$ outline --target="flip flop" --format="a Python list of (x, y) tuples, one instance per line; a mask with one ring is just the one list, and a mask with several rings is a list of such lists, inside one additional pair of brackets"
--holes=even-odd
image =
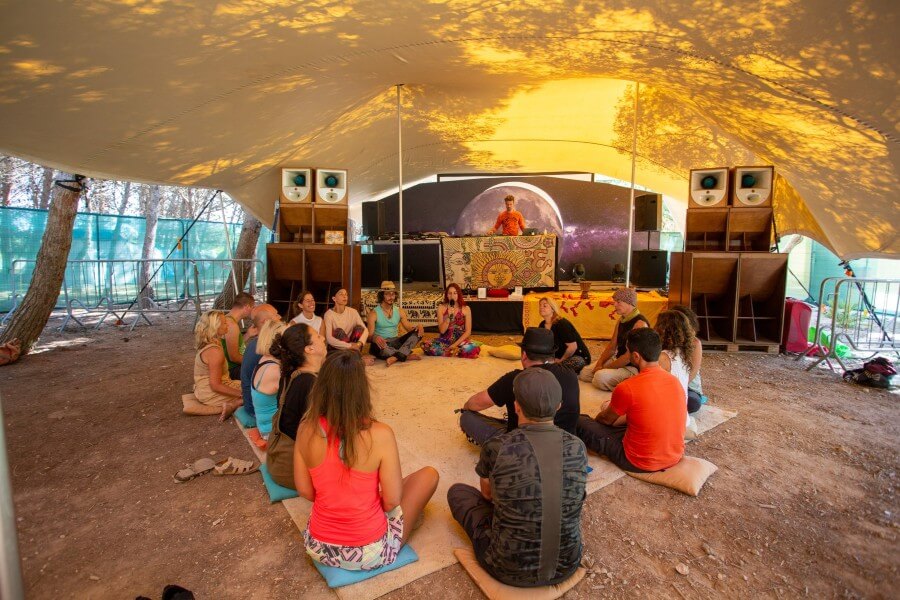
[(189, 481), (214, 469), (215, 464), (211, 458), (202, 458), (197, 460), (191, 465), (184, 469), (179, 470), (174, 476), (175, 482), (180, 483)]
[(252, 461), (250, 461), (228, 457), (228, 458), (218, 462), (213, 471), (215, 476), (234, 475), (244, 475), (253, 473), (259, 470), (259, 466)]

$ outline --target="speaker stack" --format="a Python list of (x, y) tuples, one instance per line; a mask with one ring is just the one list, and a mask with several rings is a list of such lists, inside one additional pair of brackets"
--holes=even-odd
[(667, 287), (668, 264), (669, 252), (660, 250), (660, 241), (662, 225), (663, 205), (662, 196), (658, 194), (646, 194), (635, 197), (634, 216), (634, 231), (632, 239), (631, 283), (639, 288), (663, 288)]
[(350, 244), (348, 233), (348, 171), (342, 169), (297, 167), (281, 168), (279, 199), (276, 228), (278, 242), (267, 245), (267, 294), (269, 303), (273, 304), (282, 315), (291, 316), (298, 294), (303, 290), (311, 290), (323, 308), (336, 290), (342, 287), (348, 290), (351, 304), (356, 305), (360, 300), (360, 246)]
[(685, 252), (672, 255), (669, 303), (691, 306), (698, 316), (700, 331), (698, 335), (705, 345), (728, 350), (753, 349), (777, 352), (781, 338), (787, 271), (787, 254), (769, 254), (773, 230), (773, 194), (775, 173), (773, 166), (739, 166), (731, 169), (720, 167), (690, 170), (689, 205), (686, 222)]

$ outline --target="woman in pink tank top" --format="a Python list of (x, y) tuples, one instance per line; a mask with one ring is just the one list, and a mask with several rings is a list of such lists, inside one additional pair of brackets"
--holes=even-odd
[(307, 553), (315, 560), (325, 565), (352, 570), (370, 570), (392, 563), (437, 487), (438, 473), (433, 467), (425, 467), (406, 477), (402, 478), (398, 449), (392, 428), (374, 419), (368, 381), (359, 352), (345, 350), (332, 353), (326, 360), (310, 393), (308, 410), (299, 428), (294, 449), (294, 478), (299, 494), (314, 503), (304, 536)]

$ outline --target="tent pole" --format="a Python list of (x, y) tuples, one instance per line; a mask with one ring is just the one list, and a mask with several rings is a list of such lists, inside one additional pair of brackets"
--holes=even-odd
[(19, 600), (25, 598), (22, 577), (20, 556), (18, 546), (16, 521), (15, 517), (9, 466), (2, 407), (0, 407), (0, 460), (0, 537), (2, 537), (2, 546), (0, 546), (0, 597), (12, 600)]
[(631, 283), (632, 242), (634, 222), (635, 176), (636, 170), (636, 154), (638, 123), (639, 97), (640, 84), (636, 81), (634, 105), (633, 128), (631, 174), (629, 204), (629, 222), (627, 243), (626, 272), (625, 283), (626, 287), (630, 287)]
[(403, 220), (403, 171), (402, 164), (403, 160), (402, 139), (401, 91), (403, 84), (396, 84), (397, 113), (398, 138), (398, 187), (399, 209), (399, 289), (398, 304), (402, 308), (403, 297), (404, 253), (403, 241), (404, 237)]

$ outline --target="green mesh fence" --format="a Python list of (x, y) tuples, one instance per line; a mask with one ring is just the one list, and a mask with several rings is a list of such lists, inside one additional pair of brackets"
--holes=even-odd
[[(116, 302), (129, 302), (138, 291), (138, 263), (120, 263), (72, 262), (107, 260), (133, 261), (140, 260), (145, 230), (145, 219), (141, 217), (88, 213), (80, 213), (76, 216), (66, 278), (69, 297), (88, 305), (97, 305), (109, 289), (108, 280), (115, 277), (117, 294)], [(22, 296), (27, 290), (47, 220), (47, 210), (0, 207), (0, 313), (13, 308), (15, 295)], [(229, 273), (228, 254), (224, 228), (221, 222), (198, 221), (169, 259), (219, 259), (216, 263), (198, 263), (201, 295), (214, 295), (220, 291)], [(165, 264), (154, 281), (157, 300), (172, 300), (184, 295), (183, 283), (187, 277), (194, 278), (188, 264), (174, 261)], [(159, 219), (155, 244), (149, 258), (162, 260), (166, 256), (190, 225), (191, 220), (173, 219)], [(270, 229), (262, 228), (256, 257), (265, 262), (265, 244), (270, 241)], [(236, 248), (241, 225), (228, 225), (232, 248)], [(255, 276), (259, 285), (265, 282), (265, 268)], [(66, 299), (61, 293), (56, 306), (63, 307)]]

